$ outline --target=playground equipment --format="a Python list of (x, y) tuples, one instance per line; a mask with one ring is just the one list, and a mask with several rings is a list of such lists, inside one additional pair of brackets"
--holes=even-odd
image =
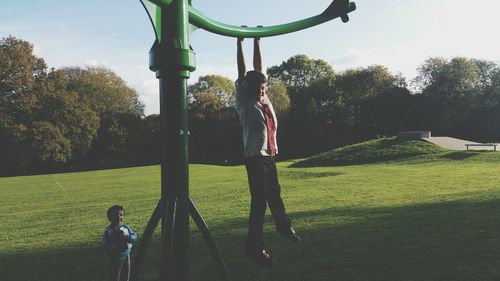
[(161, 219), (161, 238), (160, 281), (189, 281), (188, 273), (189, 217), (190, 214), (205, 239), (223, 280), (230, 280), (228, 271), (207, 226), (194, 203), (189, 196), (188, 140), (189, 135), (188, 122), (187, 80), (195, 67), (195, 55), (189, 43), (189, 35), (198, 28), (224, 36), (244, 38), (267, 37), (289, 33), (308, 28), (340, 17), (344, 23), (349, 20), (348, 14), (356, 9), (355, 3), (344, 0), (334, 0), (324, 12), (315, 16), (286, 24), (264, 27), (247, 27), (227, 25), (208, 18), (192, 6), (192, 0), (140, 0), (147, 12), (153, 25), (156, 39), (150, 51), (149, 62), (150, 70), (155, 71), (160, 83), (160, 115), (162, 132), (161, 197), (143, 234), (132, 269), (132, 280), (137, 281), (144, 255), (154, 230)]

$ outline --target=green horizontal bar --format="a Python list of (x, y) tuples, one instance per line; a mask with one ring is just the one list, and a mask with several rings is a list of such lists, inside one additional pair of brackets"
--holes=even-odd
[(147, 0), (150, 2), (157, 5), (162, 6), (167, 6), (171, 4), (172, 2), (172, 0)]
[(353, 12), (356, 8), (356, 4), (352, 2), (347, 5), (347, 10), (341, 11), (329, 11), (332, 9), (328, 9), (324, 13), (308, 18), (301, 20), (284, 24), (264, 27), (245, 27), (229, 25), (212, 20), (205, 16), (198, 10), (189, 5), (188, 9), (189, 13), (189, 21), (192, 25), (210, 32), (225, 36), (245, 38), (262, 37), (267, 37), (285, 34), (301, 30), (324, 23), (339, 17), (347, 18), (347, 13)]

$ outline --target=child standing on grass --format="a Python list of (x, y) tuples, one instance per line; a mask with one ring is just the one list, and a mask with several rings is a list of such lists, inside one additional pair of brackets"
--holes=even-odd
[(132, 244), (137, 238), (137, 236), (129, 226), (123, 223), (124, 215), (124, 208), (119, 205), (114, 205), (108, 209), (107, 216), (110, 223), (104, 230), (103, 236), (101, 241), (101, 245), (107, 253), (109, 260), (109, 273), (108, 281), (128, 281), (130, 277), (130, 256)]

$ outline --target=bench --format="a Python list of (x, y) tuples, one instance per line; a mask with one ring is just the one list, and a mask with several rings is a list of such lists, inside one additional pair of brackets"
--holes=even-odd
[(469, 146), (482, 147), (493, 147), (495, 152), (496, 150), (497, 144), (487, 143), (485, 144), (465, 144), (467, 150), (469, 150)]

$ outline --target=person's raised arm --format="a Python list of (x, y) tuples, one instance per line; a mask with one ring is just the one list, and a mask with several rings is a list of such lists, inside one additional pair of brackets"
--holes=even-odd
[(261, 72), (262, 72), (262, 60), (260, 48), (260, 38), (255, 38), (254, 41), (254, 45), (253, 64), (254, 70)]
[(245, 77), (246, 73), (246, 69), (244, 57), (243, 52), (243, 48), (242, 43), (244, 39), (245, 38), (237, 38), (237, 55), (238, 75), (238, 79), (241, 80)]

